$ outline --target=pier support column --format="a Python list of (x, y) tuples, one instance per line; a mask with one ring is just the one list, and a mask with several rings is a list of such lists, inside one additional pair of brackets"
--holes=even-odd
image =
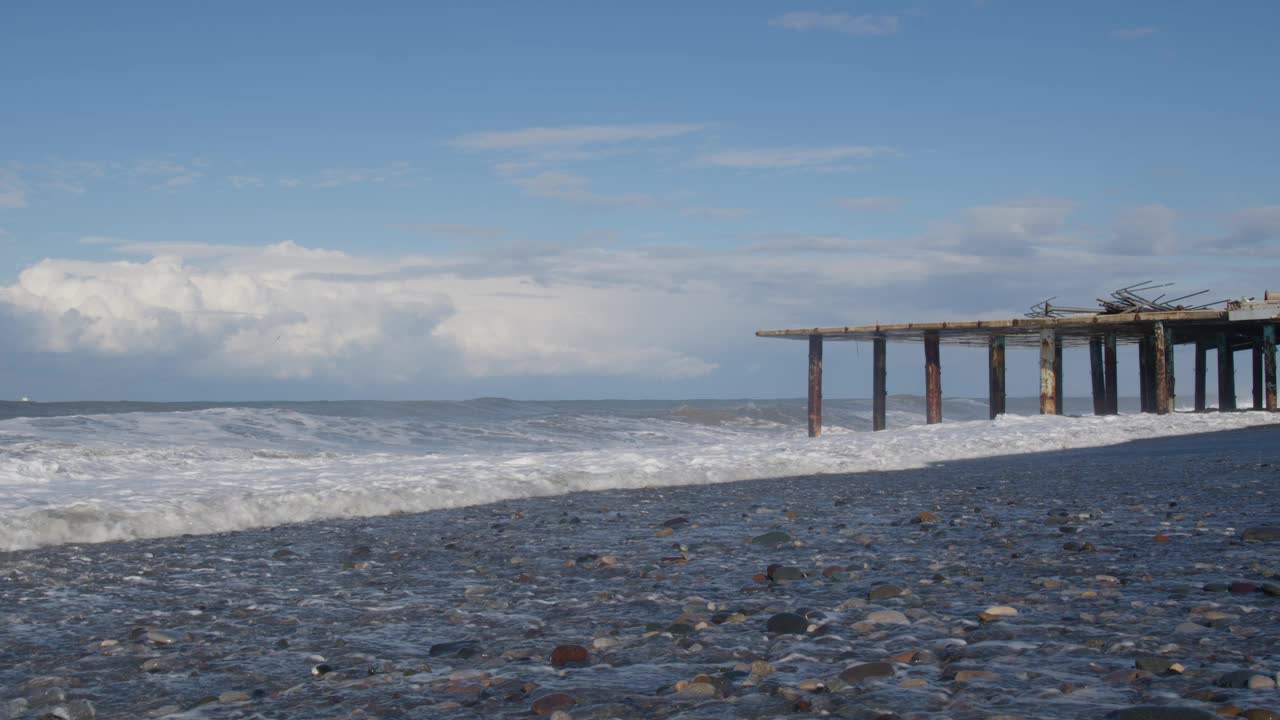
[(1252, 410), (1263, 410), (1263, 384), (1264, 380), (1262, 356), (1262, 341), (1259, 339), (1254, 341), (1251, 351), (1252, 367)]
[(1218, 378), (1218, 406), (1220, 412), (1236, 410), (1234, 353), (1230, 346), (1228, 338), (1225, 332), (1220, 332), (1217, 336)]
[(1172, 399), (1170, 394), (1169, 369), (1168, 357), (1170, 350), (1166, 335), (1166, 330), (1163, 322), (1157, 322), (1153, 324), (1152, 351), (1151, 359), (1153, 367), (1154, 407), (1156, 413), (1162, 415), (1169, 414), (1172, 409)]
[(1275, 337), (1275, 325), (1269, 324), (1263, 327), (1263, 349), (1265, 377), (1265, 404), (1267, 412), (1277, 412), (1276, 346)]
[(1057, 363), (1055, 361), (1056, 333), (1053, 329), (1040, 329), (1040, 414), (1057, 414), (1057, 390), (1058, 384), (1056, 376)]
[(989, 416), (992, 420), (1006, 412), (1006, 349), (1005, 336), (994, 336), (989, 337)]
[(875, 337), (873, 341), (873, 432), (886, 429), (886, 377), (887, 373), (886, 356), (887, 341), (885, 337)]
[(939, 334), (935, 331), (926, 331), (924, 335), (924, 344), (926, 367), (926, 419), (928, 424), (936, 424), (942, 422), (940, 351), (940, 343)]
[(1095, 415), (1107, 415), (1106, 394), (1103, 360), (1103, 344), (1102, 337), (1090, 337), (1089, 346), (1092, 398), (1093, 402), (1093, 411)]
[(1195, 378), (1194, 402), (1196, 412), (1204, 412), (1207, 406), (1206, 399), (1206, 364), (1207, 346), (1204, 341), (1198, 339), (1195, 344), (1195, 365), (1194, 372)]
[(1106, 408), (1106, 414), (1113, 415), (1118, 415), (1118, 387), (1117, 364), (1117, 338), (1113, 332), (1104, 337), (1104, 357)]
[(1152, 373), (1154, 369), (1151, 362), (1151, 338), (1144, 336), (1138, 341), (1138, 397), (1143, 413), (1156, 413), (1156, 399), (1151, 396), (1155, 393), (1156, 385)]
[(1165, 367), (1166, 365), (1166, 375), (1168, 387), (1169, 411), (1171, 413), (1176, 411), (1176, 388), (1175, 355), (1176, 341), (1175, 330), (1166, 325), (1165, 330), (1166, 345), (1167, 349)]
[(1063, 352), (1062, 337), (1055, 334), (1054, 361), (1055, 387), (1055, 414), (1062, 415), (1064, 411), (1065, 399), (1063, 387), (1064, 383), (1063, 360)]
[(809, 437), (820, 437), (822, 429), (822, 381), (823, 359), (823, 337), (819, 334), (810, 334), (809, 340), (808, 391), (808, 431)]

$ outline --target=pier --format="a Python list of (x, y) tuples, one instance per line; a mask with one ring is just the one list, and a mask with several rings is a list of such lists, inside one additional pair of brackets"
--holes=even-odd
[(809, 351), (808, 376), (808, 428), (811, 438), (822, 434), (823, 346), (827, 341), (871, 343), (872, 349), (873, 399), (872, 430), (886, 428), (886, 347), (889, 342), (921, 343), (924, 349), (926, 416), (929, 425), (942, 422), (942, 378), (940, 346), (987, 347), (989, 360), (988, 397), (991, 419), (1005, 412), (1005, 360), (1007, 347), (1039, 349), (1041, 414), (1062, 414), (1063, 347), (1088, 347), (1094, 414), (1113, 415), (1118, 413), (1118, 345), (1137, 345), (1141, 412), (1167, 414), (1174, 411), (1174, 348), (1178, 345), (1195, 345), (1195, 411), (1206, 411), (1206, 362), (1211, 349), (1217, 360), (1219, 411), (1236, 411), (1235, 352), (1251, 351), (1252, 409), (1277, 412), (1275, 325), (1280, 322), (1280, 295), (1268, 292), (1264, 301), (1230, 303), (1227, 308), (1146, 312), (1077, 314), (1055, 317), (823, 327), (757, 331), (757, 337), (807, 340)]

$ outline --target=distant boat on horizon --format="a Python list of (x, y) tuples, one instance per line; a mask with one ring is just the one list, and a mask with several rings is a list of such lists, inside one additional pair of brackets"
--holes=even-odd
[(17, 401), (19, 402), (26, 403), (30, 403), (34, 402), (28, 397), (27, 396), (23, 396)]

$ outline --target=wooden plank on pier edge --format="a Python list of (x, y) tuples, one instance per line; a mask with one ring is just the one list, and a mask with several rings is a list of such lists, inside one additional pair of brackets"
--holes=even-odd
[(989, 342), (989, 415), (992, 420), (1006, 412), (1006, 348), (1004, 336), (992, 335)]
[(809, 336), (808, 394), (808, 431), (809, 437), (820, 437), (822, 429), (822, 381), (823, 359), (823, 339), (821, 335), (815, 334)]
[(926, 365), (926, 419), (928, 424), (936, 424), (942, 422), (940, 351), (939, 333), (935, 331), (927, 331), (924, 335), (924, 342)]
[(886, 384), (887, 365), (886, 360), (887, 339), (883, 337), (878, 337), (873, 339), (873, 432), (886, 429), (886, 399), (887, 395)]
[(1218, 332), (1217, 337), (1218, 377), (1218, 403), (1219, 411), (1236, 411), (1236, 405), (1234, 353), (1230, 347), (1226, 332)]
[(1169, 414), (1171, 410), (1170, 386), (1168, 376), (1168, 356), (1170, 352), (1166, 336), (1165, 327), (1162, 322), (1153, 323), (1152, 350), (1153, 381), (1155, 413), (1162, 415)]
[(1195, 378), (1194, 403), (1196, 412), (1202, 412), (1207, 408), (1206, 397), (1206, 366), (1207, 344), (1201, 340), (1197, 340), (1195, 344), (1195, 365), (1194, 372)]
[(1108, 333), (1104, 339), (1104, 361), (1106, 397), (1106, 413), (1110, 415), (1118, 415), (1117, 339), (1115, 333)]
[(1101, 337), (1091, 337), (1089, 343), (1090, 364), (1093, 411), (1095, 415), (1103, 415), (1107, 414), (1105, 390), (1105, 383), (1103, 363), (1103, 342)]
[(1055, 414), (1062, 415), (1064, 410), (1065, 401), (1065, 397), (1063, 389), (1064, 382), (1063, 361), (1063, 352), (1062, 335), (1055, 332), (1054, 366), (1055, 380), (1055, 396), (1056, 400), (1055, 409)]
[(1263, 384), (1262, 339), (1255, 340), (1251, 349), (1252, 369), (1252, 410), (1263, 410)]
[(1055, 376), (1056, 365), (1055, 360), (1056, 332), (1052, 329), (1040, 329), (1040, 414), (1056, 414), (1057, 402), (1056, 392), (1058, 384)]
[(1263, 327), (1263, 347), (1265, 378), (1265, 403), (1267, 412), (1277, 412), (1276, 347), (1275, 338), (1275, 327), (1272, 323)]

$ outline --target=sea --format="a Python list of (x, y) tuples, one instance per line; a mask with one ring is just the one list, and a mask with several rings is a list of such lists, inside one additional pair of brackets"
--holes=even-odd
[(925, 425), (923, 397), (903, 395), (888, 398), (888, 431), (870, 433), (871, 401), (826, 399), (823, 437), (807, 438), (804, 399), (523, 401), (489, 397), (459, 402), (399, 401), (192, 403), (91, 402), (0, 402), (0, 552), (48, 546), (226, 532), (326, 519), (385, 516), (584, 491), (718, 483), (766, 478), (916, 468), (965, 459), (1111, 445), (1135, 439), (1233, 429), (1276, 422), (1268, 413), (1179, 413), (1164, 417), (1136, 414), (1136, 400), (1123, 400), (1120, 416), (1094, 417), (1088, 399), (1068, 399), (1063, 416), (1038, 416), (1035, 398), (1009, 398), (1009, 414), (992, 421), (984, 400), (953, 398), (944, 401), (944, 424)]

